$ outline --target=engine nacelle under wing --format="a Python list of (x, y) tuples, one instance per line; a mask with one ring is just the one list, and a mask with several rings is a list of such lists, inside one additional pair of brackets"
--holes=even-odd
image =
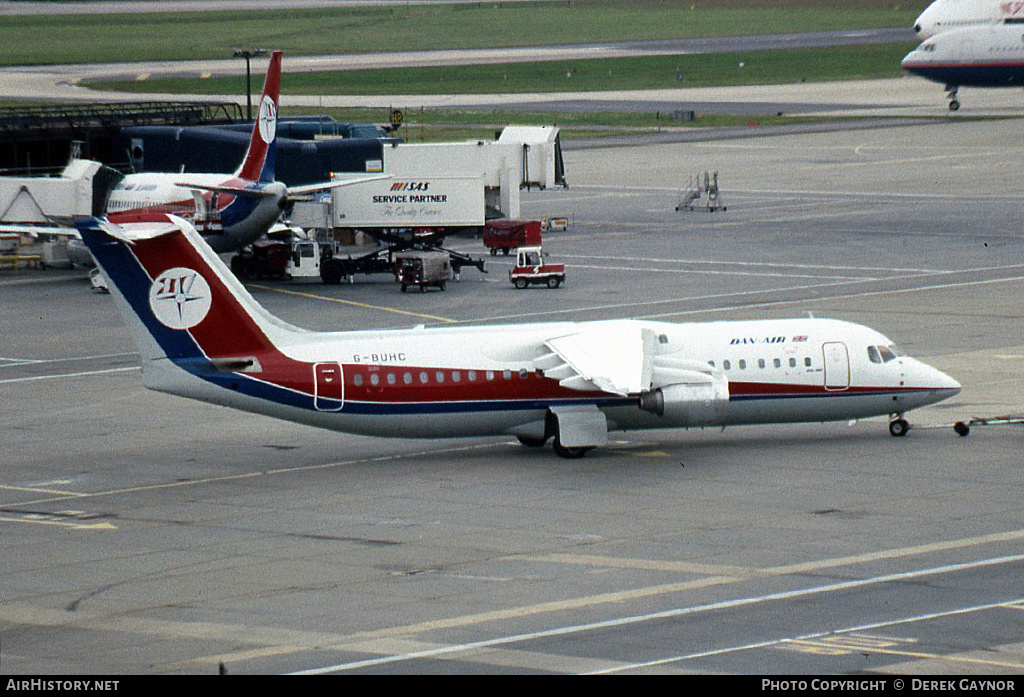
[(667, 425), (686, 427), (699, 427), (724, 424), (729, 400), (729, 391), (728, 382), (724, 374), (692, 371), (672, 371), (675, 381), (640, 394), (639, 407), (664, 419)]

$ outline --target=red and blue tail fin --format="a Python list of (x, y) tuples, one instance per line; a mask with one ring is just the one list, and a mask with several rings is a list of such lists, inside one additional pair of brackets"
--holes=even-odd
[(170, 215), (164, 222), (116, 225), (102, 219), (85, 219), (75, 222), (81, 236), (107, 278), (108, 286), (142, 356), (144, 385), (152, 389), (219, 404), (269, 413), (282, 406), (297, 408), (301, 411), (340, 410), (341, 400), (319, 396), (314, 385), (315, 364), (293, 358), (281, 351), (309, 333), (287, 324), (263, 310), (188, 222)]
[(234, 175), (243, 179), (265, 183), (275, 180), (276, 149), (276, 130), (279, 100), (281, 64), (282, 51), (276, 49), (272, 53), (257, 114), (247, 152), (242, 164)]
[(107, 277), (110, 289), (145, 361), (167, 358), (187, 365), (192, 361), (211, 363), (218, 368), (235, 360), (280, 355), (277, 346), (301, 330), (282, 322), (265, 311), (251, 296), (187, 221), (168, 215), (164, 222), (117, 225), (101, 219), (84, 219), (76, 223), (82, 239)]

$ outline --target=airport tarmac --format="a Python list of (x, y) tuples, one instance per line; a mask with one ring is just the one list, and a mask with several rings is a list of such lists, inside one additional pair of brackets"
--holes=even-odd
[[(889, 437), (885, 421), (614, 434), (609, 445), (571, 462), (503, 438), (399, 441), (330, 433), (149, 392), (141, 386), (136, 354), (109, 297), (93, 293), (80, 271), (0, 271), (0, 458), (0, 673), (15, 674), (199, 674), (344, 673), (575, 673), (969, 675), (1024, 673), (1024, 517), (1020, 506), (1023, 427), (977, 428), (965, 439), (940, 426), (963, 418), (1024, 412), (1024, 166), (1021, 120), (953, 120), (893, 127), (615, 148), (575, 149), (565, 142), (568, 188), (522, 193), (525, 215), (568, 217), (569, 229), (545, 235), (546, 251), (569, 267), (566, 287), (515, 291), (507, 282), (508, 260), (488, 258), (488, 275), (469, 269), (446, 292), (406, 293), (383, 277), (343, 286), (251, 284), (251, 291), (272, 313), (309, 328), (354, 328), (633, 317), (684, 321), (797, 316), (834, 317), (867, 324), (964, 384), (955, 399), (907, 415), (916, 427), (904, 438)], [(704, 171), (718, 171), (724, 211), (675, 212), (681, 188)], [(456, 240), (452, 246), (484, 256), (479, 240)]]

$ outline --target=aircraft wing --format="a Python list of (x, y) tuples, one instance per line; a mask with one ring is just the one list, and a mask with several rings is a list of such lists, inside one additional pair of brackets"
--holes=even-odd
[(32, 237), (45, 236), (50, 236), (74, 238), (79, 238), (79, 234), (75, 228), (58, 225), (37, 225), (8, 223), (0, 224), (0, 233), (27, 235)]
[(289, 197), (301, 196), (342, 187), (378, 180), (391, 178), (391, 174), (378, 176), (327, 182), (324, 182), (316, 184), (288, 187)]
[(603, 391), (623, 395), (635, 394), (650, 389), (653, 369), (653, 348), (657, 340), (653, 332), (630, 323), (609, 322), (600, 324), (569, 334), (549, 339), (544, 342), (549, 353), (534, 361), (536, 367), (544, 372), (545, 376), (559, 380), (560, 384), (571, 389)]
[(207, 191), (219, 193), (225, 193), (237, 196), (262, 197), (272, 197), (280, 195), (280, 191), (274, 191), (263, 189), (251, 189), (242, 187), (222, 186), (204, 185), (193, 183), (186, 183), (182, 182), (174, 185), (191, 190)]

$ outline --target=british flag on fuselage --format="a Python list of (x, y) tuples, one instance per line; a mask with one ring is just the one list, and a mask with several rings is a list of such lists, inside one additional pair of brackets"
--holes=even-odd
[(106, 208), (107, 219), (119, 224), (166, 220), (168, 213), (190, 220), (216, 252), (232, 251), (252, 242), (264, 234), (280, 216), (289, 192), (284, 184), (275, 180), (276, 139), (282, 52), (276, 49), (271, 56), (256, 118), (245, 157), (235, 173), (141, 173), (127, 175), (111, 192)]

